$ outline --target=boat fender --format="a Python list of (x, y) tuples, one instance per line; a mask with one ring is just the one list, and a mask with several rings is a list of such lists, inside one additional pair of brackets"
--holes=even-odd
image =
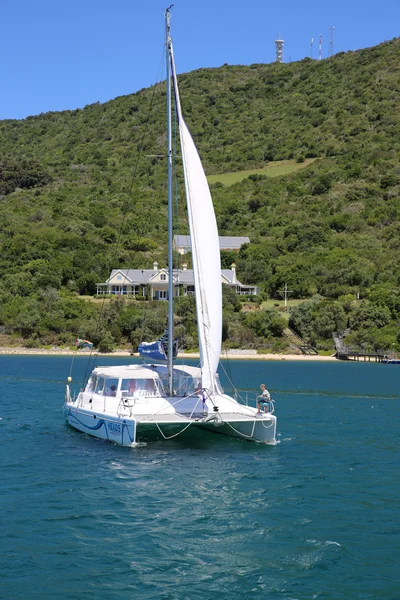
[(72, 382), (72, 378), (70, 375), (67, 379), (68, 383), (71, 383)]

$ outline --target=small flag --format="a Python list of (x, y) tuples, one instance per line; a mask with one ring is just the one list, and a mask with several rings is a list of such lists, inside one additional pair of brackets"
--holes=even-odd
[(82, 348), (87, 347), (91, 349), (93, 348), (93, 343), (87, 340), (81, 339), (76, 339), (76, 340), (75, 344), (78, 349)]

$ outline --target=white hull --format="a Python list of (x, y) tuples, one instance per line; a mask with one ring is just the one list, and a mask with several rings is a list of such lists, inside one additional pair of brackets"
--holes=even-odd
[(76, 403), (66, 403), (64, 406), (64, 413), (67, 421), (71, 426), (80, 431), (101, 439), (112, 441), (120, 445), (127, 446), (136, 446), (136, 420), (131, 418), (123, 418), (110, 414), (99, 414), (94, 411), (76, 407)]

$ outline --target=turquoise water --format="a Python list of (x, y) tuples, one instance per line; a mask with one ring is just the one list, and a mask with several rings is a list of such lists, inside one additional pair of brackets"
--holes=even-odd
[[(189, 599), (305, 599), (342, 600), (367, 599), (394, 600), (400, 598), (397, 563), (400, 549), (398, 436), (400, 416), (399, 366), (370, 364), (231, 361), (229, 368), (236, 385), (255, 394), (260, 383), (265, 382), (276, 401), (280, 444), (267, 447), (195, 430), (193, 439), (154, 443), (134, 449), (122, 448), (81, 434), (65, 425), (62, 414), (64, 383), (70, 368), (70, 357), (22, 357), (1, 357), (0, 439), (1, 443), (0, 524), (0, 597), (6, 599)], [(74, 379), (79, 382), (85, 373), (87, 359), (75, 360)], [(103, 365), (128, 361), (101, 359)]]

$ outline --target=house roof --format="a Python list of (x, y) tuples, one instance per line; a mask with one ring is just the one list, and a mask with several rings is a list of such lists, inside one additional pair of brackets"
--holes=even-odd
[[(155, 276), (161, 272), (166, 272), (166, 269), (159, 269), (156, 271), (153, 269), (127, 269), (114, 269), (106, 283), (109, 283), (114, 276), (118, 274), (122, 275), (122, 280), (118, 282), (118, 285), (130, 284), (137, 285), (147, 285)], [(192, 268), (183, 270), (179, 269), (174, 269), (174, 278), (176, 282), (188, 285), (194, 285), (194, 276)], [(221, 272), (222, 277), (226, 280), (228, 284), (233, 284), (234, 272), (232, 269), (223, 269)], [(236, 279), (236, 284), (242, 286), (243, 284)]]
[[(239, 249), (243, 244), (250, 243), (250, 238), (245, 236), (240, 237), (234, 236), (219, 236), (220, 249)], [(175, 247), (184, 248), (190, 248), (191, 244), (190, 235), (174, 235), (174, 241)]]

